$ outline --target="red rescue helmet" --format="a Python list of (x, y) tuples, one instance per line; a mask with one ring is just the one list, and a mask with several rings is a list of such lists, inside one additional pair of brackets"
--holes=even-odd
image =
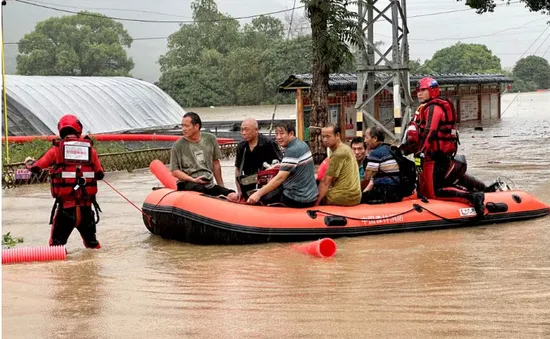
[(75, 134), (79, 136), (82, 134), (82, 128), (83, 128), (82, 124), (75, 115), (66, 114), (59, 120), (58, 125), (59, 137), (63, 138), (70, 134)]
[(430, 98), (435, 98), (439, 96), (440, 94), (440, 88), (438, 82), (434, 79), (430, 77), (425, 77), (421, 79), (420, 79), (417, 86), (417, 89), (420, 90), (428, 89), (429, 91)]

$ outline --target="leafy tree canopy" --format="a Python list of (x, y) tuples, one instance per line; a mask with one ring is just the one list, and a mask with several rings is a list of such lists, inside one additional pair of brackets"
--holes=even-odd
[(122, 24), (99, 14), (87, 12), (80, 12), (79, 14), (57, 18), (51, 18), (38, 23), (34, 31), (24, 36), (19, 42), (19, 54), (17, 58), (17, 73), (24, 75), (55, 75), (78, 76), (127, 76), (134, 66), (133, 60), (128, 57), (124, 47), (131, 47), (132, 39)]
[[(466, 0), (465, 4), (470, 7), (476, 10), (477, 13), (493, 12), (497, 4), (508, 4), (512, 1), (508, 0), (502, 0), (498, 1), (494, 0)], [(531, 11), (537, 12), (540, 11), (547, 14), (550, 10), (550, 0), (521, 0), (521, 2), (525, 3), (526, 7)]]
[(485, 45), (477, 44), (465, 44), (460, 42), (452, 46), (438, 50), (434, 55), (432, 59), (426, 62), (426, 67), (437, 73), (502, 73), (500, 59), (491, 52)]
[(546, 89), (550, 88), (550, 65), (547, 59), (537, 56), (532, 55), (521, 59), (517, 62), (513, 70), (513, 76), (527, 83), (534, 83), (537, 87), (537, 89)]
[(248, 105), (274, 103), (277, 99), (280, 102), (293, 102), (293, 95), (287, 95), (282, 98), (276, 98), (276, 86), (292, 73), (310, 73), (312, 43), (310, 36), (299, 36), (293, 39), (285, 39), (285, 28), (281, 20), (268, 16), (260, 16), (243, 26), (236, 20), (219, 12), (214, 0), (195, 0), (192, 4), (194, 23), (184, 25), (176, 32), (170, 36), (168, 43), (168, 52), (159, 59), (162, 74), (157, 84), (184, 107), (232, 105)]

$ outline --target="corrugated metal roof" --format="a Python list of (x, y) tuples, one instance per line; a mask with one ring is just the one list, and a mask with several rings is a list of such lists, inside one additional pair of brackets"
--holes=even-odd
[(179, 124), (185, 111), (167, 94), (151, 83), (128, 77), (81, 77), (59, 76), (32, 76), (6, 75), (6, 84), (8, 100), (8, 126), (10, 135), (26, 135), (34, 133), (46, 135), (57, 133), (57, 123), (60, 117), (66, 114), (76, 114), (84, 125), (84, 131), (94, 133), (101, 133), (139, 129)]
[[(410, 82), (413, 87), (420, 78), (427, 76), (434, 77), (440, 85), (469, 84), (511, 83), (513, 80), (501, 74), (438, 74), (424, 75), (416, 74), (410, 76)], [(337, 73), (330, 74), (329, 83), (329, 90), (340, 90), (347, 91), (356, 90), (357, 86), (357, 77), (355, 73)], [(310, 88), (312, 81), (312, 74), (295, 74), (291, 76), (278, 86), (278, 90), (282, 92), (294, 91), (298, 88)], [(376, 84), (379, 85), (392, 75), (383, 73), (378, 73), (376, 77)]]

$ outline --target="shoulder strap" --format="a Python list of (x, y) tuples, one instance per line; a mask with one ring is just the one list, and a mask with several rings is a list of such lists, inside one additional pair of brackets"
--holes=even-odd
[(245, 143), (243, 152), (243, 156), (240, 164), (239, 171), (239, 175), (242, 175), (242, 171), (244, 164), (245, 159), (246, 151), (248, 147), (248, 145), (249, 144)]

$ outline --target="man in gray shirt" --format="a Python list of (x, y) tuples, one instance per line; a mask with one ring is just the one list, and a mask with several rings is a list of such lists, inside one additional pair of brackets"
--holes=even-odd
[[(173, 176), (178, 179), (177, 188), (180, 191), (186, 190), (202, 192), (209, 195), (216, 196), (222, 195), (227, 197), (230, 201), (238, 201), (237, 194), (232, 190), (225, 188), (222, 176), (220, 163), (221, 153), (216, 136), (210, 133), (200, 131), (202, 124), (200, 117), (195, 112), (188, 112), (183, 116), (182, 123), (183, 136), (175, 142), (171, 150), (170, 167)], [(217, 185), (212, 181), (215, 178)]]
[(315, 170), (311, 151), (306, 143), (296, 138), (294, 127), (287, 122), (281, 122), (275, 126), (276, 140), (281, 147), (285, 148), (284, 155), (280, 165), (278, 174), (268, 183), (256, 192), (250, 196), (247, 202), (254, 205), (260, 201), (264, 204), (282, 203), (287, 206), (292, 207), (310, 207), (315, 204), (318, 194), (318, 190), (315, 178)]

